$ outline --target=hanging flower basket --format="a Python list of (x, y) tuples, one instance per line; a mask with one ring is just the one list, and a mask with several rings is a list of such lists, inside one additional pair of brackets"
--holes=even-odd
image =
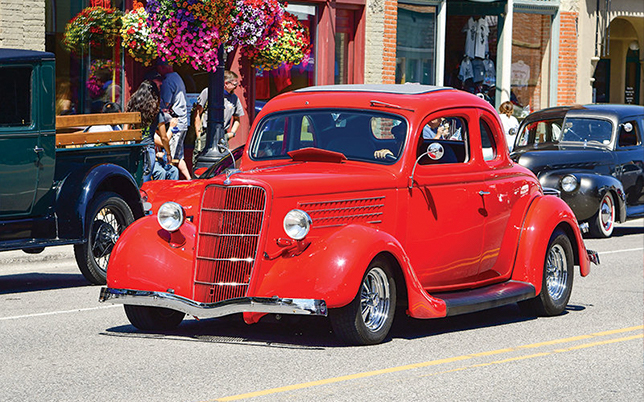
[(123, 47), (129, 55), (137, 61), (146, 65), (150, 65), (153, 60), (157, 58), (157, 47), (155, 42), (150, 35), (151, 31), (147, 24), (148, 14), (144, 7), (138, 7), (124, 14), (122, 20), (121, 34)]
[(284, 12), (284, 7), (278, 0), (236, 0), (230, 23), (231, 27), (230, 36), (226, 46), (228, 52), (232, 51), (235, 46), (247, 49), (247, 54), (256, 52), (263, 48), (275, 37), (281, 32)]
[(115, 46), (117, 42), (121, 25), (121, 20), (122, 12), (115, 8), (89, 7), (84, 9), (77, 15), (66, 25), (62, 43), (63, 47), (67, 50), (75, 54), (79, 55), (87, 53), (91, 51), (103, 52), (107, 48), (111, 48)]
[(197, 70), (214, 71), (219, 62), (217, 58), (217, 50), (220, 44), (225, 43), (229, 36), (230, 28), (230, 17), (235, 4), (234, 0), (148, 0), (146, 7), (148, 14), (148, 24), (151, 30), (150, 38), (158, 44), (157, 50), (159, 57), (173, 64), (188, 64)]
[(308, 29), (302, 25), (294, 15), (284, 11), (281, 32), (273, 38), (267, 45), (260, 49), (252, 50), (246, 50), (246, 54), (251, 58), (251, 62), (253, 66), (261, 70), (272, 70), (284, 65), (291, 66), (303, 63), (307, 64), (311, 49), (311, 44)]

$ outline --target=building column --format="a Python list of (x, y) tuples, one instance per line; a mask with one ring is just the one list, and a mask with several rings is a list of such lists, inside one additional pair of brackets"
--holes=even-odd
[(444, 86), (445, 55), (446, 33), (447, 9), (447, 4), (446, 0), (442, 0), (438, 7), (436, 31), (436, 62), (435, 85), (440, 86)]
[[(507, 0), (504, 17), (499, 19), (499, 27), (501, 30), (497, 47), (497, 68), (495, 106), (497, 108), (504, 102), (510, 100), (511, 88), (512, 43), (513, 13), (513, 0)], [(501, 20), (503, 23), (501, 27)]]

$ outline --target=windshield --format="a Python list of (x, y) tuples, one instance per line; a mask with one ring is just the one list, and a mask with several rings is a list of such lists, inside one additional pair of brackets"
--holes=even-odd
[(288, 152), (309, 147), (343, 153), (347, 159), (389, 164), (395, 163), (400, 157), (407, 133), (407, 123), (403, 118), (394, 115), (369, 111), (335, 109), (331, 110), (304, 110), (273, 114), (266, 117), (259, 124), (251, 144), (250, 157), (257, 160), (288, 158)]
[(611, 121), (589, 118), (567, 118), (565, 121), (560, 141), (575, 142), (598, 144), (609, 145), (611, 141), (613, 129)]

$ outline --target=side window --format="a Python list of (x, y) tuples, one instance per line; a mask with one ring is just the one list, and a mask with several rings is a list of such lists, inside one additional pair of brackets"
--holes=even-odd
[(497, 155), (497, 148), (492, 131), (489, 126), (485, 121), (480, 120), (480, 126), (482, 149), (484, 160), (489, 161), (495, 159)]
[(638, 125), (636, 121), (631, 121), (620, 124), (618, 142), (618, 146), (623, 147), (634, 146), (640, 144), (640, 134), (638, 129)]
[(4, 101), (0, 102), (0, 127), (5, 126), (28, 126), (32, 123), (31, 114), (31, 99), (32, 77), (33, 69), (30, 67), (24, 67), (0, 67), (0, 94), (2, 94)]
[(466, 120), (460, 117), (452, 116), (445, 116), (431, 119), (424, 125), (417, 152), (417, 157), (422, 157), (418, 163), (422, 165), (435, 164), (463, 163), (469, 160), (469, 156), (467, 144), (467, 125)]

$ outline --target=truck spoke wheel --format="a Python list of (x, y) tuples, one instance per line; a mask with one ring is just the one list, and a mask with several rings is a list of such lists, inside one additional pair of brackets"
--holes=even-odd
[(106, 284), (108, 262), (113, 248), (120, 235), (128, 225), (134, 221), (133, 213), (128, 205), (117, 193), (102, 193), (94, 200), (88, 210), (87, 221), (88, 229), (86, 233), (87, 243), (74, 246), (76, 260), (81, 271), (87, 280), (94, 284)]

